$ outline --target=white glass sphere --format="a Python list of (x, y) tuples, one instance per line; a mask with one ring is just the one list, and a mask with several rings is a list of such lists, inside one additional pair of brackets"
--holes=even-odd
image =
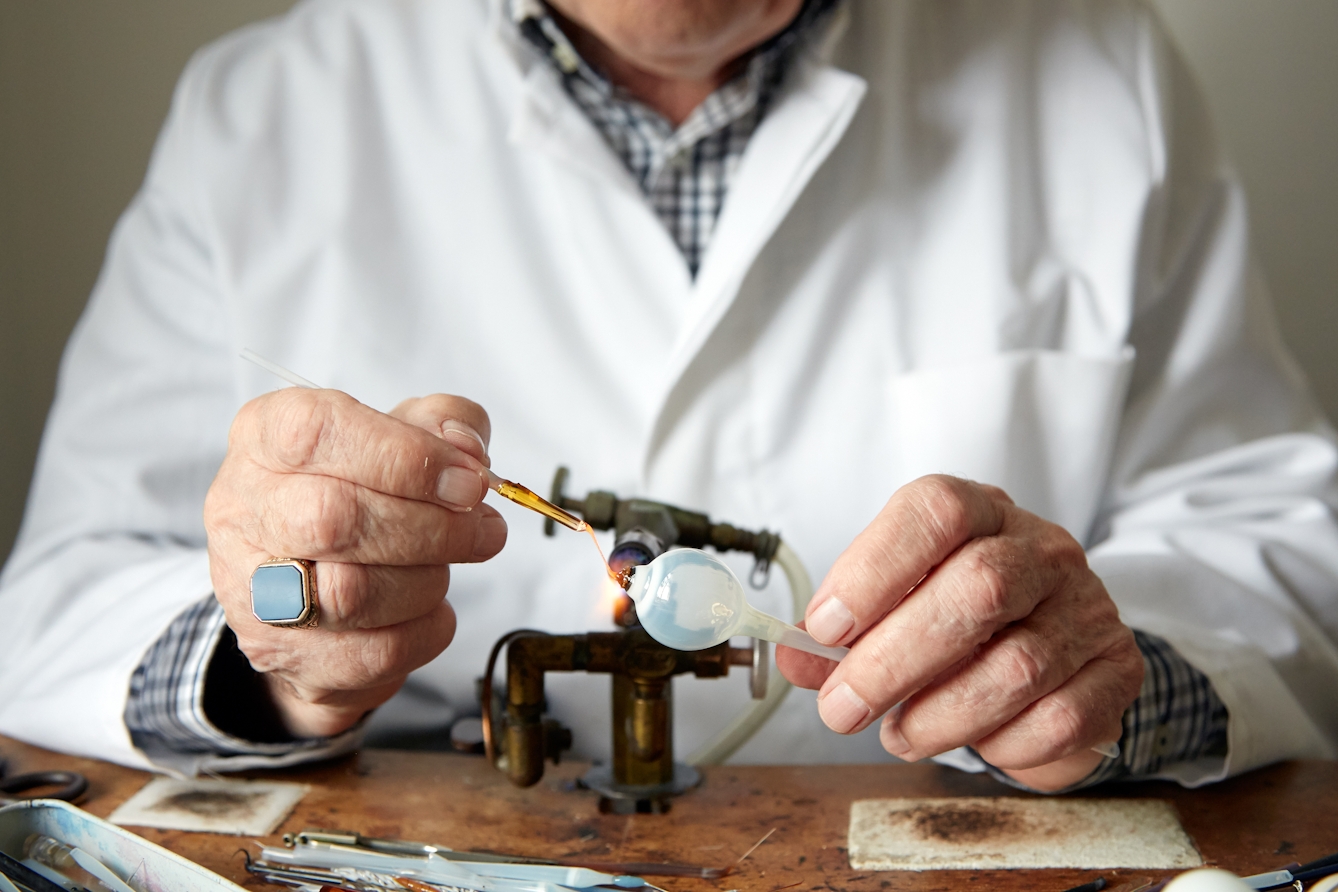
[(635, 568), (628, 594), (636, 605), (637, 615), (642, 625), (653, 638), (671, 648), (687, 651), (706, 649), (728, 640), (745, 621), (748, 607), (743, 587), (734, 572), (718, 557), (698, 549), (684, 548), (671, 550), (654, 559), (650, 564)]

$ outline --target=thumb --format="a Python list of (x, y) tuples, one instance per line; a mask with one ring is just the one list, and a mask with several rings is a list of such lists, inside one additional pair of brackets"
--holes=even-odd
[(489, 416), (481, 406), (463, 397), (443, 394), (435, 394), (424, 397), (406, 399), (388, 413), (393, 417), (433, 433), (488, 466), (490, 461), (487, 451), (491, 432)]

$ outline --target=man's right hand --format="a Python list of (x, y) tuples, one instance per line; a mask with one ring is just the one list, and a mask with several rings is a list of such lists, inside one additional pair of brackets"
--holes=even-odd
[[(455, 614), (445, 599), (451, 563), (487, 560), (499, 552), (506, 540), (506, 523), (497, 511), (483, 503), (489, 418), (480, 406), (464, 398), (440, 395), (406, 401), (387, 416), (338, 391), (290, 388), (259, 397), (242, 408), (232, 424), (227, 455), (207, 495), (204, 514), (213, 586), (242, 651), (265, 679), (288, 731), (298, 737), (328, 736), (345, 730), (396, 692), (409, 672), (438, 656), (453, 639)], [(257, 621), (250, 607), (249, 578), (256, 565), (274, 556), (315, 561), (320, 624), (314, 628), (273, 627)]]

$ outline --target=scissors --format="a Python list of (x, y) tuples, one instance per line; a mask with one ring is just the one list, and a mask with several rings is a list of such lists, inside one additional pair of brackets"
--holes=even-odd
[[(49, 798), (75, 802), (85, 793), (88, 787), (88, 782), (86, 777), (76, 772), (55, 770), (34, 772), (10, 776), (6, 776), (7, 763), (0, 758), (0, 805), (5, 805), (34, 798)], [(39, 796), (21, 795), (29, 791), (49, 787), (56, 787), (53, 791), (43, 793)]]

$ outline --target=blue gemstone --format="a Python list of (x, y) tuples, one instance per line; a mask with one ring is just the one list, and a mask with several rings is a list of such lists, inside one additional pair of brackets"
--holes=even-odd
[(251, 579), (251, 595), (253, 611), (258, 619), (268, 622), (296, 621), (302, 614), (304, 609), (302, 574), (296, 567), (289, 565), (259, 566), (253, 573)]

